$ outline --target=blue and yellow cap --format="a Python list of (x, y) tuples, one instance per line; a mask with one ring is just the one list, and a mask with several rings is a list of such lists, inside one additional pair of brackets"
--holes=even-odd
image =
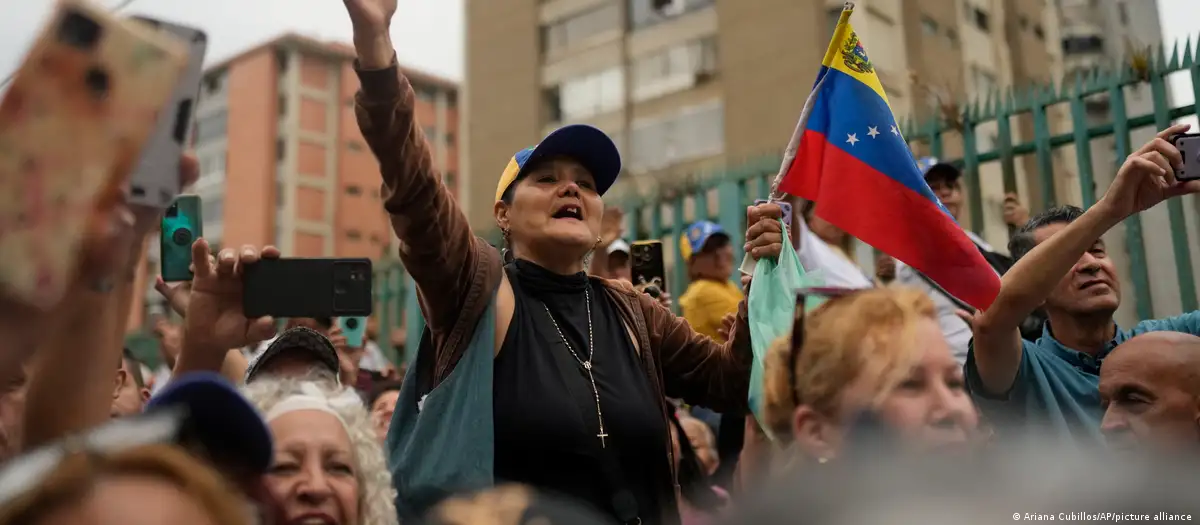
[(680, 248), (682, 257), (685, 261), (691, 258), (691, 256), (701, 251), (707, 241), (715, 235), (729, 236), (719, 224), (708, 221), (699, 221), (689, 226), (681, 236), (680, 241)]
[(621, 161), (620, 154), (614, 142), (602, 130), (588, 125), (576, 124), (562, 127), (551, 132), (538, 145), (518, 151), (510, 160), (499, 180), (495, 194), (496, 201), (500, 201), (505, 191), (524, 174), (525, 168), (545, 159), (562, 156), (575, 160), (590, 171), (597, 186), (597, 192), (602, 195), (612, 186), (621, 170)]

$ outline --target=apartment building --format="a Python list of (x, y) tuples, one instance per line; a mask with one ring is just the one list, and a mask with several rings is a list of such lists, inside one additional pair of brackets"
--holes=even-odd
[[(590, 123), (612, 134), (622, 152), (626, 171), (616, 193), (734, 163), (747, 156), (780, 151), (789, 139), (844, 3), (839, 0), (471, 0), (466, 3), (466, 45), (463, 180), (460, 198), (476, 228), (491, 228), (495, 180), (512, 152), (532, 144), (551, 129), (565, 123)], [(1056, 9), (1042, 0), (858, 0), (853, 24), (865, 43), (897, 114), (931, 115), (943, 104), (1000, 86), (1050, 79), (1061, 65)], [(989, 190), (987, 221), (997, 224), (984, 229), (1001, 246), (1007, 233), (999, 223), (1003, 185)], [(961, 146), (948, 139), (945, 156), (961, 154)]]
[[(215, 247), (275, 244), (289, 257), (379, 257), (395, 249), (395, 239), (381, 205), (379, 168), (358, 130), (352, 100), (360, 84), (352, 68), (354, 52), (349, 45), (320, 41), (294, 34), (285, 34), (207, 68), (197, 108), (192, 140), (202, 173), (191, 191), (203, 199), (203, 234)], [(418, 97), (416, 112), (447, 186), (458, 191), (458, 115), (457, 84), (448, 80), (405, 68)], [(158, 245), (151, 243), (146, 275), (157, 273)], [(145, 299), (154, 308), (157, 295), (149, 287)], [(135, 315), (130, 328), (141, 325), (141, 315)], [(143, 311), (142, 305), (135, 305), (135, 314)]]

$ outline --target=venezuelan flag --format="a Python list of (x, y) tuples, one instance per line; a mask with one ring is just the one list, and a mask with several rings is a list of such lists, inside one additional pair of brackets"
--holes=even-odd
[(848, 2), (841, 14), (815, 84), (785, 154), (776, 189), (815, 202), (815, 213), (848, 233), (920, 271), (960, 300), (982, 309), (990, 305), (999, 291), (1000, 279), (926, 183), (899, 129), (883, 88), (859, 38), (849, 24), (854, 5)]

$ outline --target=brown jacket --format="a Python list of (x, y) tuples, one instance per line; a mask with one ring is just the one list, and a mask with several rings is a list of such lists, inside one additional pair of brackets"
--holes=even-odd
[[(447, 378), (463, 354), (475, 328), (496, 291), (496, 348), (498, 352), (513, 315), (514, 297), (503, 271), (500, 251), (472, 233), (466, 217), (434, 169), (428, 144), (414, 116), (414, 91), (395, 65), (385, 70), (357, 71), (362, 87), (356, 98), (356, 113), (361, 132), (379, 162), (383, 179), (381, 194), (395, 232), (401, 242), (400, 257), (416, 284), (420, 303), (436, 354), (431, 385), (435, 385)], [(746, 409), (751, 357), (745, 302), (741, 304), (729, 341), (723, 345), (693, 331), (686, 322), (626, 283), (592, 277), (603, 285), (629, 331), (650, 383), (659, 396), (664, 422), (668, 417), (666, 397), (680, 398), (718, 411), (741, 412)], [(671, 447), (668, 441), (665, 458), (675, 480)], [(663, 487), (669, 493), (678, 493), (677, 481), (672, 490)]]

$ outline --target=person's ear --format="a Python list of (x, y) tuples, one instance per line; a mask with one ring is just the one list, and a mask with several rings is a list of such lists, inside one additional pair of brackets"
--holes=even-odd
[(139, 395), (143, 403), (148, 402), (151, 397), (151, 392), (149, 388), (144, 387), (139, 389)]
[(801, 405), (793, 412), (792, 427), (793, 437), (797, 448), (807, 456), (821, 463), (836, 457), (841, 444), (842, 430), (840, 426), (825, 416), (806, 405)]
[(509, 205), (502, 201), (497, 201), (494, 205), (494, 216), (498, 227), (503, 231), (509, 230), (510, 226), (508, 214), (509, 212)]

